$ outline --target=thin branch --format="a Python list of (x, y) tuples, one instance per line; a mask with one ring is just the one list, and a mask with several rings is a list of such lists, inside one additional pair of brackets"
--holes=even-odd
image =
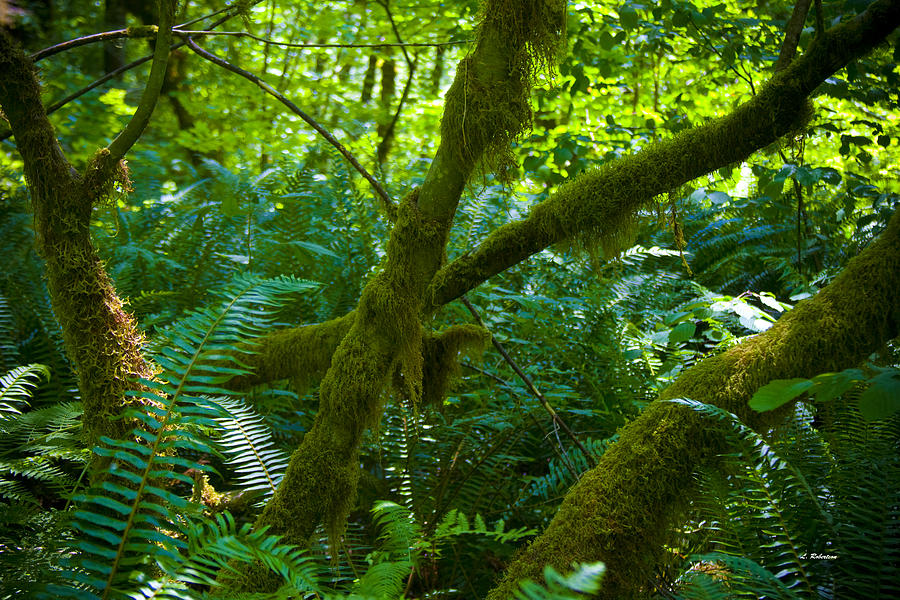
[(418, 55), (416, 55), (409, 67), (409, 73), (399, 102), (391, 121), (380, 140), (375, 154), (380, 158), (387, 155), (389, 142), (394, 134), (395, 126), (398, 121), (409, 94), (416, 70)]
[(378, 3), (383, 7), (390, 22), (392, 29), (404, 55), (406, 61), (411, 71), (413, 67), (413, 62), (408, 53), (393, 16), (389, 6), (389, 0), (378, 0)]
[[(103, 42), (125, 38), (145, 38), (157, 36), (157, 25), (146, 25), (139, 27), (131, 27), (124, 29), (115, 30), (84, 36), (63, 42), (40, 50), (29, 56), (33, 63), (53, 55), (81, 46), (99, 42)], [(175, 26), (174, 29), (179, 29), (214, 16), (221, 13), (234, 9), (232, 5)], [(140, 65), (150, 59), (152, 55), (141, 60)], [(214, 27), (225, 21), (220, 20), (209, 27)], [(256, 0), (256, 4), (262, 0)], [(173, 45), (172, 50), (177, 48)], [(231, 14), (228, 18), (235, 15)]]
[[(396, 208), (391, 198), (381, 185), (336, 138), (309, 115), (303, 111), (270, 85), (258, 77), (208, 52), (197, 45), (189, 35), (185, 39), (186, 43), (196, 54), (225, 69), (239, 75), (252, 82), (261, 89), (275, 98), (303, 120), (337, 149), (372, 187), (381, 200), (389, 219), (393, 221), (396, 214)], [(184, 32), (175, 32), (181, 34)]]
[(157, 36), (158, 29), (156, 25), (150, 25), (142, 27), (131, 27), (124, 29), (115, 30), (84, 36), (70, 40), (45, 48), (34, 53), (29, 57), (33, 62), (37, 62), (43, 59), (74, 48), (94, 43), (103, 42), (125, 38), (148, 38)]
[(418, 56), (416, 54), (415, 59), (411, 59), (405, 45), (403, 45), (403, 39), (395, 22), (389, 6), (389, 0), (379, 0), (379, 4), (383, 7), (391, 24), (393, 31), (402, 51), (408, 66), (408, 77), (400, 100), (391, 121), (386, 129), (379, 142), (376, 152), (379, 162), (383, 162), (386, 158), (396, 125), (409, 94), (416, 69)]
[(786, 27), (783, 43), (779, 55), (774, 67), (774, 71), (779, 72), (788, 66), (795, 56), (800, 37), (802, 33), (804, 26), (812, 0), (797, 0), (790, 18)]
[[(151, 54), (131, 62), (99, 78), (93, 82), (47, 107), (46, 114), (50, 115), (62, 107), (101, 85), (127, 71), (137, 67), (151, 60), (154, 56)], [(209, 27), (214, 28), (230, 20), (235, 14), (229, 13), (212, 23)], [(12, 130), (0, 133), (0, 142), (12, 137)], [(170, 51), (173, 51), (187, 44), (183, 41), (180, 41), (170, 46)], [(254, 0), (254, 5), (262, 0)], [(217, 11), (216, 14), (223, 11)]]
[(424, 43), (349, 43), (304, 43), (282, 42), (273, 40), (247, 32), (239, 31), (226, 31), (220, 32), (204, 30), (182, 30), (176, 28), (175, 33), (192, 36), (221, 36), (246, 37), (270, 45), (293, 48), (377, 48), (400, 47), (437, 47), (468, 44), (475, 40), (467, 40), (446, 42)]
[[(232, 4), (208, 14), (198, 17), (177, 25), (173, 28), (178, 29), (183, 29), (183, 28), (198, 22), (208, 19), (221, 13), (233, 10), (236, 6)], [(262, 0), (257, 0), (252, 3), (256, 4)], [(235, 15), (231, 14), (229, 18)]]
[(109, 151), (108, 161), (115, 164), (126, 154), (142, 134), (149, 122), (158, 100), (165, 79), (172, 37), (172, 27), (174, 19), (175, 7), (175, 0), (159, 0), (159, 26), (151, 70), (144, 91), (134, 114), (120, 134), (116, 137), (108, 147)]
[[(577, 481), (579, 476), (566, 451), (559, 436), (559, 430), (560, 428), (555, 420), (553, 420), (553, 434), (557, 442), (553, 447), (556, 454), (572, 476), (573, 481)], [(519, 403), (519, 399), (515, 390), (511, 384), (495, 374), (489, 372), (473, 365), (468, 363), (461, 363), (461, 365), (478, 373), (494, 380), (506, 389), (516, 401), (517, 406)], [(543, 429), (538, 421), (530, 411), (527, 414), (538, 429)], [(544, 437), (548, 437), (552, 434), (548, 432)]]
[(752, 78), (747, 73), (742, 73), (732, 64), (727, 63), (722, 54), (715, 46), (704, 31), (699, 27), (692, 17), (691, 18), (690, 23), (701, 37), (702, 37), (708, 49), (715, 53), (725, 64), (727, 68), (734, 72), (738, 78), (748, 83), (752, 94), (756, 95), (755, 87)]
[[(502, 356), (548, 413), (556, 426), (560, 427), (570, 438), (579, 449), (592, 467), (597, 465), (596, 459), (582, 444), (574, 433), (556, 412), (542, 393), (536, 387), (530, 378), (518, 365), (498, 340), (492, 335), (492, 343)], [(460, 299), (481, 327), (486, 327), (477, 310), (466, 297), (462, 295)]]

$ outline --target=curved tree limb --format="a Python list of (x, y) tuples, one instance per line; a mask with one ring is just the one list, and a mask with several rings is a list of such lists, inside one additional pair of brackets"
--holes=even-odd
[(477, 248), (439, 270), (425, 300), (433, 310), (464, 294), (486, 280), (551, 245), (578, 236), (612, 242), (628, 220), (656, 196), (717, 169), (743, 160), (803, 123), (808, 114), (807, 98), (825, 79), (852, 60), (869, 52), (900, 24), (900, 0), (878, 0), (860, 15), (823, 33), (805, 54), (772, 78), (760, 93), (728, 115), (650, 146), (639, 152), (589, 172), (562, 186), (547, 200), (534, 207), (527, 219), (501, 226)]
[(812, 0), (797, 0), (785, 31), (785, 35), (778, 59), (775, 64), (774, 69), (777, 72), (782, 70), (793, 60)]
[(172, 26), (174, 22), (175, 2), (171, 0), (159, 0), (159, 7), (160, 20), (151, 70), (144, 91), (134, 114), (126, 126), (108, 147), (109, 154), (106, 161), (113, 164), (121, 160), (140, 137), (148, 124), (155, 108), (165, 79), (172, 36)]
[(53, 309), (61, 327), (68, 355), (75, 367), (84, 408), (83, 427), (87, 443), (92, 447), (104, 435), (117, 439), (130, 430), (131, 425), (120, 417), (126, 405), (125, 393), (134, 388), (133, 379), (150, 377), (152, 372), (142, 355), (143, 338), (136, 324), (117, 295), (90, 238), (90, 218), (95, 197), (88, 195), (82, 178), (65, 157), (41, 101), (41, 90), (32, 64), (6, 33), (0, 30), (0, 106), (9, 122), (22, 158), (34, 212), (35, 246), (46, 263), (46, 278)]
[[(538, 577), (547, 563), (564, 570), (574, 562), (605, 561), (607, 569), (600, 597), (612, 599), (648, 596), (655, 566), (662, 559), (671, 529), (688, 505), (694, 485), (693, 470), (726, 451), (723, 437), (704, 418), (686, 407), (657, 401), (620, 432), (619, 440), (608, 448), (596, 468), (588, 472), (569, 492), (548, 529), (516, 558), (498, 587), (488, 595), (488, 600), (510, 599), (520, 579)], [(717, 405), (738, 415), (743, 421), (756, 428), (771, 426), (791, 410), (790, 405), (763, 415), (752, 412), (747, 405), (755, 390), (774, 379), (809, 377), (854, 366), (900, 333), (900, 218), (900, 211), (896, 212), (882, 236), (850, 263), (833, 283), (780, 318), (771, 329), (693, 367), (661, 394), (660, 400), (684, 397)]]
[(49, 57), (78, 47), (95, 43), (127, 38), (132, 39), (149, 38), (158, 36), (158, 28), (155, 24), (141, 27), (131, 27), (124, 29), (113, 30), (75, 38), (43, 49), (30, 55), (31, 62), (37, 62)]
[[(137, 67), (153, 59), (153, 53), (131, 62), (101, 77), (84, 87), (46, 107), (45, 111), (47, 115), (52, 114), (67, 104), (127, 71)], [(193, 23), (227, 11), (228, 13), (209, 25), (211, 29), (223, 24), (237, 14), (236, 6), (230, 6), (216, 11), (208, 15), (189, 21), (184, 25)], [(11, 130), (0, 133), (0, 141), (6, 140), (14, 134)], [(186, 42), (180, 41), (170, 46), (170, 52), (184, 46)], [(252, 0), (251, 5), (259, 3), (263, 0)], [(102, 41), (96, 39), (90, 41)], [(41, 57), (46, 58), (47, 54)]]
[[(560, 188), (551, 198), (536, 207), (526, 219), (503, 226), (493, 233), (477, 248), (443, 267), (436, 275), (426, 294), (425, 309), (433, 311), (473, 289), (488, 279), (547, 247), (569, 237), (588, 234), (612, 234), (655, 196), (694, 178), (745, 158), (755, 151), (775, 141), (795, 124), (806, 112), (805, 98), (826, 78), (851, 60), (868, 52), (900, 23), (900, 1), (880, 0), (858, 17), (825, 33), (809, 52), (776, 77), (754, 98), (731, 114), (681, 134), (674, 139), (655, 144), (632, 156), (621, 159), (607, 168), (585, 174)], [(460, 176), (433, 164), (435, 182), (445, 180), (449, 187), (438, 188), (445, 194), (451, 184), (462, 186)], [(270, 352), (277, 353), (278, 344), (273, 344), (255, 359), (265, 363)], [(300, 375), (280, 370), (277, 379)], [(546, 215), (555, 216), (553, 226), (545, 226)], [(298, 330), (292, 330), (298, 336), (304, 335)], [(283, 340), (292, 336), (285, 332)], [(268, 379), (258, 378), (260, 384)]]
[(252, 82), (264, 91), (275, 98), (304, 121), (340, 152), (351, 165), (372, 187), (378, 196), (388, 217), (391, 221), (395, 221), (397, 209), (391, 197), (381, 185), (337, 139), (314, 119), (279, 92), (260, 78), (208, 52), (197, 45), (190, 36), (185, 36), (185, 42), (196, 54), (209, 61)]

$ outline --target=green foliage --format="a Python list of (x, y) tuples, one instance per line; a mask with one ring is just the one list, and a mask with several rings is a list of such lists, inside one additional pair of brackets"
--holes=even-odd
[[(896, 419), (869, 424), (850, 401), (829, 403), (821, 430), (813, 427), (810, 412), (799, 408), (791, 417), (791, 422), (778, 437), (768, 440), (744, 426), (735, 416), (715, 407), (690, 400), (672, 400), (694, 409), (723, 431), (736, 452), (724, 458), (721, 467), (701, 471), (702, 498), (696, 504), (696, 526), (705, 538), (700, 546), (707, 553), (691, 558), (690, 568), (677, 580), (680, 598), (748, 597), (797, 598), (838, 596), (846, 589), (865, 590), (868, 597), (890, 597), (896, 593), (899, 513), (895, 502), (900, 462), (895, 451), (898, 435)], [(875, 542), (867, 548), (863, 539)]]
[(263, 504), (275, 491), (282, 478), (288, 462), (288, 456), (274, 445), (271, 432), (262, 418), (243, 402), (225, 397), (218, 397), (216, 402), (227, 416), (215, 419), (223, 430), (215, 443), (228, 459), (226, 466), (234, 470), (241, 493), (260, 496), (259, 504)]
[(65, 496), (74, 486), (71, 467), (76, 464), (80, 469), (87, 455), (78, 447), (76, 433), (82, 408), (76, 403), (59, 404), (36, 410), (27, 410), (29, 400), (38, 386), (41, 378), (50, 379), (50, 371), (45, 365), (33, 364), (15, 368), (0, 378), (0, 502), (8, 502), (36, 507), (49, 498), (57, 499)]
[(805, 394), (819, 402), (831, 401), (845, 393), (855, 386), (865, 388), (859, 396), (859, 409), (862, 416), (868, 420), (875, 421), (889, 418), (900, 409), (900, 370), (893, 367), (878, 367), (870, 364), (869, 370), (872, 374), (868, 375), (861, 369), (848, 369), (838, 373), (825, 373), (810, 379), (775, 380), (760, 388), (749, 401), (752, 409), (762, 412), (772, 410)]
[[(222, 381), (244, 368), (228, 358), (229, 349), (277, 326), (324, 321), (351, 311), (383, 256), (388, 228), (369, 189), (333, 149), (241, 81), (176, 54), (171, 88), (129, 164), (136, 190), (93, 212), (93, 235), (117, 287), (151, 338), (150, 350), (164, 371), (136, 401), (134, 436), (99, 449), (116, 467), (81, 499), (78, 540), (62, 526), (89, 450), (79, 446), (77, 391), (36, 255), (20, 160), (7, 141), (0, 190), (0, 371), (31, 363), (47, 364), (54, 376), (0, 421), (0, 495), (26, 508), (2, 504), (0, 570), (16, 574), (11, 594), (25, 594), (33, 580), (61, 583), (59, 561), (80, 546), (80, 559), (93, 559), (79, 577), (122, 575), (122, 589), (134, 594), (200, 597), (228, 561), (261, 560), (290, 586), (326, 597), (482, 596), (511, 558), (513, 547), (547, 524), (565, 493), (590, 466), (586, 458), (553, 424), (529, 390), (494, 350), (466, 360), (443, 402), (414, 411), (395, 396), (362, 451), (362, 496), (332, 568), (245, 526), (243, 513), (214, 515), (188, 502), (198, 469), (223, 493), (265, 501), (280, 478), (285, 457), (312, 425), (318, 405), (317, 389), (288, 390), (279, 382), (239, 400), (220, 396)], [(767, 328), (793, 300), (813, 294), (876, 236), (897, 204), (896, 54), (885, 48), (859, 60), (823, 84), (806, 131), (671, 193), (676, 203), (645, 212), (618, 257), (555, 246), (502, 273), (469, 294), (490, 329), (595, 457), (665, 387), (691, 365)], [(568, 48), (556, 77), (533, 94), (534, 132), (507, 148), (521, 165), (522, 180), (502, 186), (490, 175), (469, 184), (450, 235), (448, 261), (464, 255), (500, 226), (522, 217), (567, 179), (719, 115), (757, 92), (777, 54), (793, 4), (665, 0), (655, 3), (569, 3)], [(680, 593), (718, 596), (739, 593), (789, 597), (803, 573), (815, 580), (827, 566), (841, 574), (833, 589), (879, 593), (874, 575), (897, 561), (893, 515), (896, 477), (884, 449), (888, 425), (858, 416), (888, 416), (896, 407), (896, 370), (828, 375), (802, 381), (827, 426), (795, 432), (797, 449), (765, 442), (730, 424), (745, 461), (723, 477), (704, 473), (703, 484), (720, 503), (713, 522), (722, 539), (702, 550)], [(330, 129), (398, 197), (422, 181), (439, 140), (436, 129), (451, 68), (472, 45), (408, 48), (414, 69), (385, 41), (465, 42), (473, 37), (478, 2), (411, 5), (275, 0), (242, 4), (249, 29), (272, 40), (381, 46), (290, 49), (233, 36), (204, 38), (202, 45), (266, 79)], [(121, 128), (144, 75), (135, 69), (52, 115), (64, 150), (79, 164)], [(99, 2), (55, 2), (52, 17), (32, 2), (17, 29), (31, 49), (102, 28)], [(40, 62), (47, 100), (56, 100), (101, 75), (99, 45)], [(785, 552), (823, 526), (822, 511), (831, 516), (849, 562), (803, 561)], [(328, 282), (317, 294), (281, 294), (295, 283), (260, 284), (279, 298), (276, 307), (224, 283), (244, 273)], [(426, 323), (435, 331), (472, 321), (459, 303), (450, 304)], [(399, 114), (389, 160), (373, 168), (384, 121)], [(866, 2), (825, 2), (825, 22), (849, 18)], [(397, 85), (410, 76), (409, 97), (401, 106), (384, 65), (394, 62)], [(683, 226), (690, 281), (673, 235), (673, 220)], [(554, 574), (551, 593), (528, 588), (532, 598), (573, 592)], [(850, 398), (850, 409), (821, 404), (841, 392)], [(146, 43), (127, 41), (128, 59), (146, 52)], [(807, 49), (814, 29), (806, 27), (799, 46)], [(866, 393), (849, 386), (865, 379), (873, 380)]]
[[(233, 376), (248, 373), (230, 352), (270, 325), (273, 308), (280, 308), (284, 296), (314, 289), (316, 284), (286, 277), (272, 280), (245, 277), (236, 279), (221, 292), (222, 299), (217, 307), (201, 310), (173, 325), (156, 340), (155, 362), (164, 370), (152, 381), (142, 380), (143, 391), (132, 393), (141, 400), (141, 406), (129, 409), (125, 416), (136, 424), (129, 438), (118, 440), (102, 437), (103, 446), (94, 449), (94, 453), (109, 460), (107, 470), (93, 488), (75, 498), (79, 505), (71, 524), (83, 537), (76, 545), (81, 554), (71, 575), (89, 597), (115, 598), (130, 595), (135, 579), (154, 582), (153, 569), (161, 569), (165, 578), (172, 578), (189, 556), (187, 544), (178, 534), (185, 519), (196, 518), (197, 509), (172, 487), (178, 484), (194, 485), (186, 470), (210, 471), (210, 467), (183, 457), (184, 452), (214, 454), (203, 430), (217, 427), (216, 417), (223, 417), (221, 408), (205, 394), (222, 394), (221, 385)], [(225, 532), (226, 521), (210, 532)], [(214, 552), (199, 542), (202, 554)], [(234, 533), (228, 530), (224, 540)], [(152, 589), (158, 584), (147, 583)]]
[(570, 574), (565, 576), (560, 574), (552, 566), (547, 566), (544, 571), (544, 575), (546, 582), (546, 588), (529, 581), (522, 582), (520, 591), (516, 593), (516, 598), (523, 600), (569, 600), (587, 597), (591, 594), (599, 590), (600, 584), (604, 571), (604, 567), (602, 563), (573, 565), (575, 570)]

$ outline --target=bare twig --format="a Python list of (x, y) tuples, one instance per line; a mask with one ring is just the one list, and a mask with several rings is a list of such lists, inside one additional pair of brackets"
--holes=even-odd
[(380, 43), (304, 43), (282, 42), (273, 40), (247, 32), (239, 31), (226, 31), (220, 32), (205, 30), (182, 30), (176, 28), (176, 33), (194, 37), (199, 36), (225, 36), (250, 38), (265, 44), (293, 48), (366, 48), (413, 47), (438, 47), (470, 44), (473, 40), (426, 43), (390, 43), (386, 42)]
[(125, 38), (148, 38), (157, 36), (157, 27), (153, 25), (142, 27), (131, 27), (124, 29), (115, 30), (84, 36), (63, 42), (43, 49), (30, 55), (31, 62), (36, 62), (53, 55), (78, 47), (94, 43), (108, 41)]
[[(151, 60), (154, 56), (151, 54), (131, 62), (101, 77), (84, 87), (47, 107), (46, 110), (48, 116), (64, 106), (92, 90), (117, 77), (121, 74), (127, 71), (137, 67)], [(214, 28), (230, 20), (236, 13), (230, 12), (209, 25), (210, 28)], [(6, 140), (12, 136), (12, 132), (8, 130), (0, 134), (0, 141)], [(173, 51), (187, 44), (183, 41), (180, 41), (170, 46), (170, 51)], [(258, 2), (262, 0), (255, 0), (254, 4)], [(206, 18), (213, 15), (209, 15), (201, 18)], [(222, 10), (212, 14), (218, 14)]]
[(395, 128), (408, 97), (415, 74), (417, 63), (418, 55), (411, 59), (407, 50), (394, 19), (387, 0), (383, 0), (380, 4), (383, 6), (389, 19), (397, 41), (401, 44), (401, 48), (408, 66), (409, 73), (399, 102), (391, 121), (383, 134), (376, 150), (376, 154), (380, 162), (384, 161), (388, 153), (391, 140), (393, 137)]
[[(530, 391), (538, 400), (551, 417), (555, 424), (565, 432), (586, 458), (591, 467), (596, 466), (596, 459), (583, 445), (574, 433), (556, 412), (542, 393), (536, 387), (530, 378), (518, 365), (496, 338), (492, 335), (492, 343), (504, 359), (516, 373)], [(477, 310), (464, 294), (460, 299), (481, 327), (486, 327)]]
[[(147, 25), (140, 27), (131, 27), (124, 29), (115, 30), (84, 36), (63, 42), (40, 50), (29, 56), (33, 63), (53, 55), (81, 46), (99, 42), (103, 42), (125, 38), (145, 38), (157, 36), (157, 25)], [(234, 9), (234, 4), (188, 21), (179, 25), (175, 25), (174, 29), (180, 29), (224, 12)], [(153, 56), (146, 57), (136, 64), (132, 63), (132, 67), (147, 61)], [(225, 21), (221, 20), (209, 27), (214, 27)], [(177, 48), (173, 45), (172, 50)], [(230, 18), (233, 14), (226, 17)]]
[[(275, 98), (303, 120), (338, 150), (372, 187), (381, 200), (389, 219), (394, 220), (396, 213), (396, 208), (391, 198), (381, 185), (332, 134), (323, 127), (309, 115), (298, 107), (270, 85), (257, 76), (234, 65), (208, 52), (197, 45), (189, 35), (185, 39), (187, 45), (197, 54), (207, 60), (252, 82), (261, 89)], [(182, 35), (184, 32), (175, 32)]]
[(778, 59), (775, 64), (774, 68), (776, 72), (780, 71), (787, 67), (794, 58), (796, 51), (804, 26), (812, 0), (797, 0), (792, 13), (785, 30), (785, 35)]
[(395, 21), (389, 5), (389, 0), (379, 0), (378, 3), (383, 7), (388, 18), (398, 43), (400, 44), (401, 50), (404, 55), (406, 61), (411, 71), (413, 66), (413, 62), (408, 53)]
[(695, 30), (703, 39), (708, 49), (715, 53), (732, 72), (740, 79), (748, 83), (752, 95), (756, 95), (755, 86), (752, 77), (747, 73), (741, 73), (733, 64), (729, 64), (724, 58), (723, 54), (717, 49), (708, 36), (697, 24), (692, 17), (689, 21)]
[[(560, 427), (554, 420), (552, 433), (556, 440), (556, 445), (553, 447), (555, 452), (572, 477), (574, 482), (578, 480), (579, 476), (566, 451), (559, 434)], [(468, 363), (460, 363), (465, 367), (494, 380), (506, 389), (513, 396), (518, 406), (519, 400), (515, 390), (511, 384), (495, 374), (489, 372), (473, 365)], [(538, 421), (530, 411), (526, 414), (538, 429), (543, 429)], [(551, 434), (547, 433), (545, 437), (549, 437)]]

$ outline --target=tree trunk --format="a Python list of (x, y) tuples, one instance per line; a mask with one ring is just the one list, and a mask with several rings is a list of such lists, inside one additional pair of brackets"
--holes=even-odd
[(83, 424), (86, 441), (90, 446), (96, 445), (102, 436), (120, 438), (132, 428), (119, 417), (126, 406), (125, 391), (136, 388), (131, 378), (151, 376), (151, 372), (142, 355), (143, 337), (130, 314), (125, 311), (90, 239), (90, 215), (95, 203), (110, 195), (114, 185), (127, 185), (127, 174), (120, 164), (116, 180), (97, 187), (78, 174), (64, 156), (40, 99), (40, 91), (31, 63), (5, 33), (0, 34), (0, 104), (12, 128), (18, 148), (24, 160), (24, 168), (33, 206), (37, 250), (46, 262), (48, 287), (54, 312), (60, 323), (68, 354), (76, 369), (84, 410)]

